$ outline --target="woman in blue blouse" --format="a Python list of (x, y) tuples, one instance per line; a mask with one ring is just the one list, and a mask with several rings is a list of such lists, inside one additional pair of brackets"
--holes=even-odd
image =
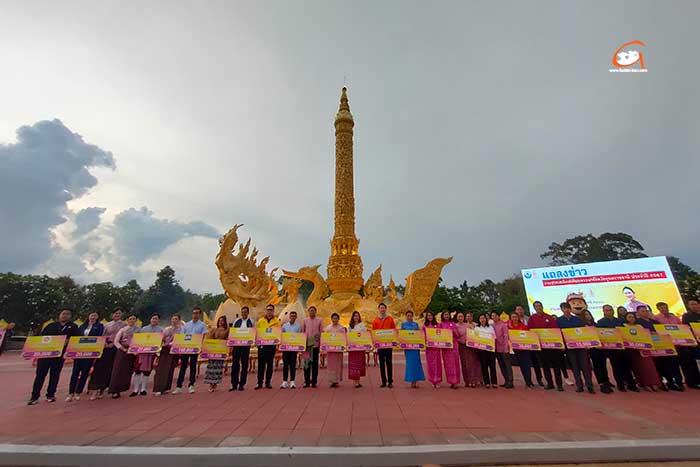
[[(410, 382), (412, 388), (418, 388), (418, 381), (424, 381), (425, 378), (420, 357), (420, 350), (404, 350), (405, 356), (405, 381)], [(412, 311), (406, 311), (406, 321), (402, 322), (401, 327), (402, 330), (419, 330), (420, 326), (413, 319), (414, 315)]]

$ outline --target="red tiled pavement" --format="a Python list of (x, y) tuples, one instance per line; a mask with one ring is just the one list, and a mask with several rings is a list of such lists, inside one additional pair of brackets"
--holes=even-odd
[[(0, 431), (0, 443), (87, 445), (166, 446), (375, 446), (388, 445), (568, 441), (614, 439), (641, 439), (700, 436), (700, 420), (695, 409), (700, 405), (700, 391), (689, 390), (684, 393), (654, 393), (576, 394), (570, 386), (565, 393), (526, 390), (518, 378), (515, 390), (458, 389), (434, 389), (427, 384), (416, 390), (402, 383), (403, 367), (401, 354), (395, 354), (395, 389), (380, 389), (378, 368), (370, 367), (362, 389), (354, 389), (346, 379), (338, 389), (331, 389), (324, 383), (317, 389), (279, 390), (281, 371), (276, 371), (273, 378), (274, 390), (227, 392), (228, 383), (212, 395), (200, 381), (195, 395), (184, 394), (89, 401), (85, 396), (80, 402), (64, 403), (71, 366), (64, 367), (56, 403), (50, 405), (43, 400), (36, 406), (25, 406), (34, 373), (31, 363), (13, 353), (0, 355), (0, 385), (4, 411)], [(319, 379), (325, 381), (325, 372), (322, 368)]]

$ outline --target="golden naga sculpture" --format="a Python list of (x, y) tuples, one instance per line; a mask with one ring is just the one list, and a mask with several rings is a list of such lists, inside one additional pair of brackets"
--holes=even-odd
[[(258, 251), (255, 247), (250, 253), (250, 239), (244, 244), (238, 244), (237, 231), (242, 225), (236, 225), (220, 239), (220, 250), (216, 259), (221, 283), (229, 299), (218, 308), (217, 315), (226, 314), (229, 320), (236, 317), (242, 306), (249, 306), (252, 318), (256, 318), (267, 303), (284, 305), (278, 312), (284, 318), (292, 309), (301, 315), (308, 306), (315, 306), (320, 317), (329, 320), (332, 312), (339, 313), (343, 322), (347, 322), (352, 311), (357, 310), (366, 315), (376, 311), (379, 302), (386, 303), (391, 314), (400, 320), (408, 309), (419, 315), (428, 306), (444, 266), (451, 262), (452, 258), (436, 258), (408, 276), (403, 294), (399, 296), (392, 277), (387, 290), (383, 285), (381, 265), (364, 282), (362, 260), (359, 254), (359, 241), (355, 232), (355, 210), (353, 160), (354, 119), (350, 111), (346, 87), (341, 92), (340, 104), (335, 120), (335, 200), (334, 233), (331, 243), (331, 254), (328, 261), (326, 280), (319, 272), (320, 265), (306, 266), (296, 271), (283, 270), (282, 287), (280, 292), (275, 276), (276, 269), (266, 270), (269, 260), (268, 256), (257, 262)], [(313, 289), (303, 305), (299, 299), (299, 291), (304, 281), (313, 284)]]
[(219, 240), (220, 248), (215, 263), (219, 271), (220, 281), (228, 298), (243, 306), (256, 307), (262, 302), (268, 303), (275, 300), (278, 295), (278, 289), (274, 277), (277, 267), (267, 274), (266, 269), (270, 257), (265, 257), (258, 264), (257, 257), (259, 252), (255, 246), (250, 254), (251, 238), (244, 244), (238, 244), (238, 254), (234, 251), (238, 241), (237, 230), (244, 224), (237, 224), (231, 229)]

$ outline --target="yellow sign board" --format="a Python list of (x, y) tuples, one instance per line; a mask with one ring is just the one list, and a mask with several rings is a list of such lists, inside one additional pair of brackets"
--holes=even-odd
[(128, 353), (133, 354), (141, 354), (156, 353), (160, 350), (162, 341), (162, 333), (157, 332), (151, 333), (145, 332), (147, 333), (134, 333), (130, 346), (129, 345)]
[(538, 351), (541, 349), (540, 345), (539, 336), (535, 331), (529, 330), (510, 329), (509, 332), (509, 339), (513, 350), (527, 350)]
[(330, 352), (344, 352), (347, 348), (347, 340), (345, 332), (322, 332), (321, 336), (320, 349), (321, 351)]
[(399, 348), (406, 350), (420, 350), (425, 349), (426, 345), (425, 333), (421, 330), (398, 330)]
[(281, 336), (281, 343), (279, 349), (281, 351), (304, 351), (306, 348), (306, 334), (301, 332), (283, 332)]
[(66, 335), (52, 336), (43, 336), (28, 336), (23, 347), (22, 356), (27, 359), (36, 358), (50, 358), (61, 357), (66, 339)]
[(106, 339), (106, 336), (72, 336), (69, 340), (64, 357), (67, 358), (79, 359), (84, 358), (100, 358), (102, 354)]

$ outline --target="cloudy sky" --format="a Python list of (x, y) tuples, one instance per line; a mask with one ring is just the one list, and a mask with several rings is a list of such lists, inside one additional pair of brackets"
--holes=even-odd
[[(435, 256), (455, 256), (443, 275), (448, 284), (503, 278), (523, 268), (543, 264), (538, 255), (551, 243), (579, 234), (624, 231), (638, 239), (651, 255), (674, 255), (700, 269), (698, 202), (700, 198), (700, 144), (697, 47), (699, 2), (584, 1), (303, 2), (70, 2), (5, 0), (0, 9), (0, 271), (72, 274), (84, 282), (137, 279), (147, 286), (160, 266), (172, 264), (184, 286), (200, 291), (220, 291), (214, 262), (218, 236), (237, 222), (273, 264), (287, 268), (327, 262), (332, 231), (334, 155), (333, 123), (341, 87), (347, 82), (354, 121), (357, 232), (366, 275), (379, 264), (398, 281)], [(613, 51), (624, 42), (641, 39), (648, 73), (609, 73)]]

